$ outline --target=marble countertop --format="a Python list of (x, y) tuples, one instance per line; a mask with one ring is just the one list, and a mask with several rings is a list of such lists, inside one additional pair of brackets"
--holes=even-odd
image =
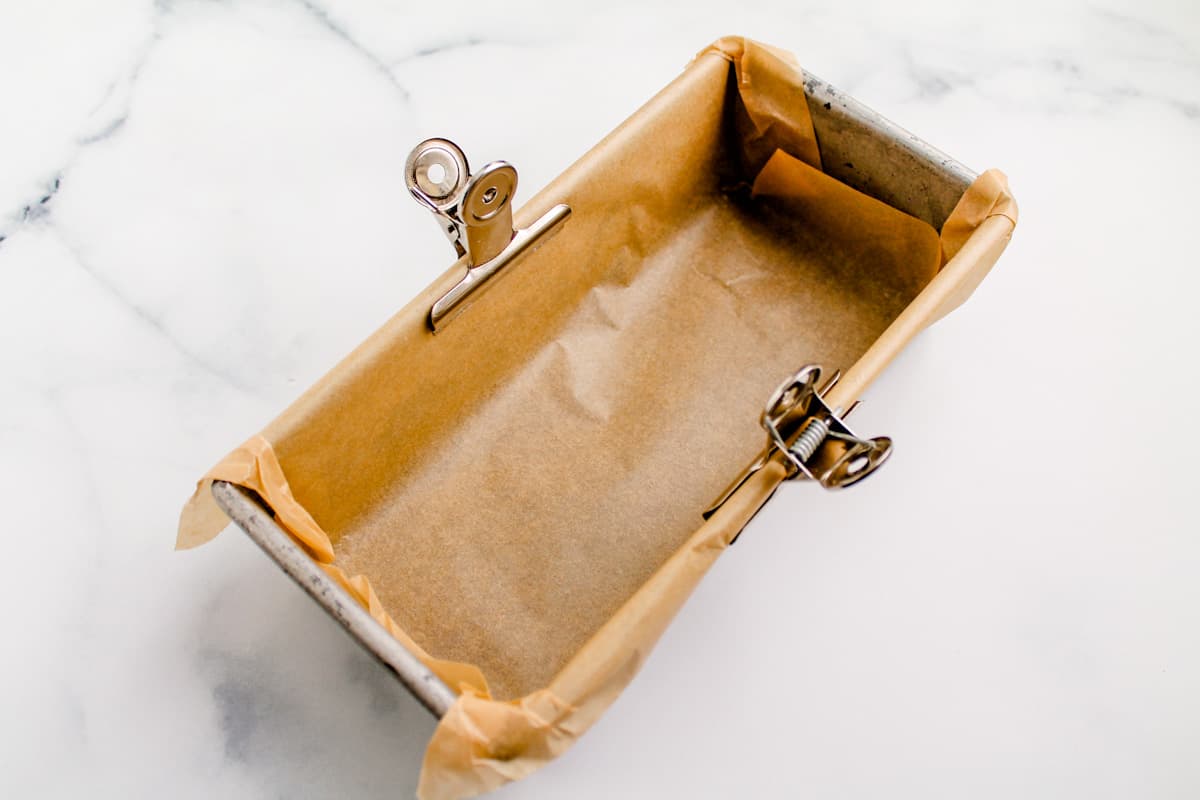
[(785, 486), (700, 587), (623, 698), (567, 756), (497, 797), (1194, 797), (1200, 795), (1200, 555), (1190, 435), (1200, 392), (1196, 182), (1200, 180), (1200, 12), (1190, 3), (815, 3), (559, 4), (397, 4), (374, 0), (111, 0), (105, 3), (49, 1), (8, 6), (0, 16), (0, 461), (7, 569), (0, 585), (6, 640), (0, 667), (0, 795), (12, 797), (410, 797), (433, 720), (235, 529), (198, 551), (172, 552), (176, 514), (200, 472), (266, 422), (447, 265), (449, 249), (403, 188), (406, 151), (425, 136), (451, 135), (476, 159), (507, 158), (521, 169), (520, 201), (563, 169), (675, 75), (712, 38), (738, 32), (794, 50), (803, 65), (976, 169), (1005, 169), (1023, 214), (1011, 247), (971, 302), (920, 338), (870, 391), (857, 426), (896, 438), (896, 458), (880, 476), (841, 496)]

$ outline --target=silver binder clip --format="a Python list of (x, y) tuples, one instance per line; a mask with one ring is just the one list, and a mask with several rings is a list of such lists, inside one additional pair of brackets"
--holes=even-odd
[(818, 389), (821, 367), (809, 364), (780, 385), (768, 401), (761, 418), (761, 423), (768, 433), (768, 443), (764, 451), (721, 495), (703, 515), (707, 519), (739, 488), (777, 453), (781, 453), (789, 469), (788, 478), (804, 478), (816, 481), (826, 489), (844, 488), (855, 484), (878, 469), (891, 454), (893, 441), (887, 437), (865, 439), (853, 433), (843, 420), (858, 406), (857, 402), (843, 413), (841, 409), (830, 407), (823, 397), (837, 384), (841, 371), (836, 372)]
[(416, 200), (434, 213), (460, 258), (466, 257), (467, 274), (431, 308), (429, 322), (435, 332), (464, 308), (469, 298), (477, 296), (491, 278), (537, 246), (571, 214), (570, 206), (557, 204), (527, 228), (514, 232), (512, 218), (512, 203), (517, 185), (517, 172), (511, 164), (501, 161), (490, 162), (472, 176), (462, 149), (447, 139), (433, 138), (420, 143), (409, 155), (405, 170), (407, 187)]

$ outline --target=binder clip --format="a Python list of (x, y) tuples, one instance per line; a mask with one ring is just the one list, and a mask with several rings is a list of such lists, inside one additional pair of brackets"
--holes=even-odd
[(435, 332), (442, 328), (488, 285), (500, 272), (539, 245), (569, 217), (571, 210), (567, 204), (557, 204), (528, 227), (517, 231), (513, 229), (512, 204), (517, 184), (517, 172), (511, 164), (503, 161), (490, 162), (472, 176), (463, 150), (449, 140), (434, 137), (417, 145), (408, 156), (405, 169), (407, 187), (415, 199), (435, 215), (460, 259), (466, 257), (466, 276), (430, 308), (429, 324)]
[(789, 470), (788, 479), (806, 479), (815, 481), (826, 489), (846, 488), (862, 480), (879, 468), (892, 453), (892, 441), (889, 437), (863, 438), (853, 432), (843, 420), (857, 407), (858, 401), (845, 411), (829, 406), (824, 397), (836, 384), (842, 374), (838, 370), (818, 389), (822, 369), (817, 365), (807, 365), (780, 385), (768, 400), (760, 421), (768, 435), (767, 446), (760, 456), (739, 476), (702, 515), (708, 519), (752, 476), (765, 466), (776, 453), (781, 454)]

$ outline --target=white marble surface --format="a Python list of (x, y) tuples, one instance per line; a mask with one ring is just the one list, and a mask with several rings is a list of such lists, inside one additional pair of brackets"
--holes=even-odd
[(787, 486), (707, 578), (624, 697), (568, 756), (501, 797), (1200, 797), (1200, 530), (1195, 511), (1198, 311), (1197, 194), (1200, 172), (1200, 11), (1194, 3), (967, 4), (689, 3), (671, 7), (619, 1), (577, 7), (513, 3), (403, 5), (377, 0), (7, 1), (0, 13), (0, 477), (5, 523), (0, 718), (0, 797), (408, 797), (433, 722), (235, 530), (199, 551), (172, 553), (175, 517), (196, 476), (263, 424), (447, 264), (447, 247), (401, 186), (406, 150), (426, 135), (452, 135), (479, 161), (503, 156), (518, 165), (526, 198), (670, 79), (698, 48), (723, 33), (744, 33), (795, 50), (804, 65), (972, 166), (1005, 168), (1022, 207), (1022, 225), (998, 269), (966, 307), (923, 336), (872, 390), (857, 425), (897, 439), (896, 459), (876, 478), (841, 496)]

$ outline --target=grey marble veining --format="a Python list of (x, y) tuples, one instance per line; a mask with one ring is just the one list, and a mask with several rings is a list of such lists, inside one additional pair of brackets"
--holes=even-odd
[(447, 249), (403, 188), (403, 160), (413, 142), (446, 134), (479, 159), (508, 158), (522, 171), (518, 202), (561, 171), (721, 35), (740, 32), (794, 51), (803, 65), (975, 169), (1007, 171), (1023, 214), (1010, 251), (968, 305), (923, 336), (871, 390), (857, 426), (896, 438), (894, 463), (861, 488), (834, 498), (787, 486), (701, 586), (624, 697), (568, 757), (499, 795), (526, 797), (882, 797), (1195, 797), (1200, 790), (1194, 743), (1200, 716), (1200, 555), (1187, 442), (1200, 385), (1194, 187), (1200, 175), (1200, 12), (1188, 3), (783, 3), (405, 5), (367, 0), (52, 0), (9, 7), (0, 16), (0, 470), (6, 523), (0, 795), (16, 797), (410, 797), (433, 721), (236, 531), (197, 551), (172, 553), (177, 510), (206, 466), (258, 429), (447, 265)]

